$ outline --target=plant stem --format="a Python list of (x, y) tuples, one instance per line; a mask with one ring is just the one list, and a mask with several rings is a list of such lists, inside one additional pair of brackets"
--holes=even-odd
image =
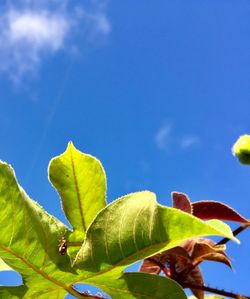
[[(245, 296), (231, 292), (229, 292), (222, 290), (217, 289), (202, 285), (197, 285), (185, 283), (181, 283), (181, 281), (177, 280), (183, 288), (197, 289), (209, 292), (220, 295), (225, 296), (232, 298), (239, 299), (250, 299), (250, 297), (249, 296)], [(161, 269), (166, 275), (167, 276), (171, 278), (171, 276), (166, 274), (168, 270), (165, 266), (165, 265), (158, 261), (157, 261), (153, 258), (149, 258), (147, 259), (159, 266)], [(189, 274), (190, 269), (187, 270), (189, 270), (188, 272)], [(194, 267), (190, 268), (193, 269), (193, 268)]]
[(196, 285), (185, 283), (187, 284), (183, 284), (182, 287), (187, 288), (196, 289), (205, 291), (220, 295), (225, 296), (232, 298), (233, 298), (240, 299), (238, 298), (250, 299), (250, 297), (249, 296), (245, 296), (231, 292), (228, 292), (223, 290), (219, 290), (215, 288), (213, 288), (206, 286)]
[(67, 242), (67, 246), (69, 247), (74, 246), (82, 246), (83, 242)]

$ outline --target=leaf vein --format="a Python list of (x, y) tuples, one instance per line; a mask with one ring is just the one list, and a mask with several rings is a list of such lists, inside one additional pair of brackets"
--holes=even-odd
[(29, 261), (24, 257), (15, 251), (0, 244), (0, 248), (9, 253), (13, 255), (18, 259), (20, 260), (29, 267), (36, 273), (40, 275), (47, 280), (48, 280), (66, 290), (69, 292), (71, 291), (70, 287), (69, 287), (61, 282), (50, 276), (46, 273), (42, 271)]
[(77, 179), (75, 167), (72, 151), (72, 148), (70, 151), (70, 156), (72, 168), (74, 180), (75, 188), (77, 196), (77, 200), (79, 208), (80, 216), (82, 224), (83, 231), (85, 232), (86, 230), (86, 226), (83, 214), (83, 211), (81, 203), (81, 199), (79, 187)]
[(118, 233), (118, 242), (120, 250), (121, 253), (123, 258), (125, 258), (125, 255), (122, 247), (121, 236), (122, 229), (124, 220), (126, 215), (127, 214), (125, 210), (124, 210), (123, 214), (122, 214), (120, 223)]
[(108, 250), (108, 243), (107, 234), (107, 230), (108, 226), (111, 213), (109, 211), (105, 224), (105, 230), (104, 239), (105, 249), (106, 255), (110, 264), (112, 264), (110, 256)]
[(138, 252), (138, 248), (136, 240), (136, 228), (137, 220), (142, 211), (145, 209), (145, 206), (141, 206), (143, 207), (139, 210), (134, 219), (133, 230), (133, 241), (136, 249)]

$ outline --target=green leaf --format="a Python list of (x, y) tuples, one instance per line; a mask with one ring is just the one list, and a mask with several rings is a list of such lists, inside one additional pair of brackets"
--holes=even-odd
[(24, 296), (27, 290), (27, 287), (23, 286), (12, 287), (8, 287), (0, 286), (0, 298), (9, 299), (17, 299), (24, 298)]
[(231, 236), (227, 238), (234, 240), (236, 243), (240, 244), (240, 241), (236, 238), (233, 235), (230, 226), (226, 225), (225, 223), (221, 221), (216, 219), (211, 219), (213, 220), (208, 220), (206, 223), (208, 224), (216, 230), (219, 231), (223, 232), (224, 236), (228, 235)]
[(29, 298), (30, 299), (36, 298), (40, 299), (57, 298), (64, 298), (66, 294), (65, 290), (61, 289), (54, 288), (42, 289), (39, 288), (40, 291), (33, 292), (35, 287), (34, 285), (32, 289), (29, 289), (25, 286), (18, 286), (16, 287), (0, 287), (0, 298), (9, 299)]
[(123, 298), (130, 299), (136, 298), (147, 299), (151, 298), (154, 299), (171, 299), (175, 298), (182, 299), (187, 299), (184, 291), (177, 282), (168, 278), (162, 277), (160, 276), (142, 273), (125, 273), (116, 279), (112, 279), (108, 276), (107, 278), (103, 277), (102, 282), (99, 286), (100, 287), (114, 299), (119, 299)]
[[(223, 297), (215, 295), (205, 295), (204, 299), (225, 299), (227, 298)], [(198, 299), (194, 296), (190, 296), (190, 297), (187, 298), (189, 299)]]
[[(66, 233), (70, 231), (58, 220), (45, 212), (38, 204), (31, 200), (19, 185), (17, 184), (13, 170), (7, 163), (0, 162), (0, 225), (1, 229), (0, 250), (0, 256), (5, 263), (22, 275), (25, 286), (29, 288), (28, 293), (37, 298), (44, 290), (49, 290), (53, 293), (55, 290), (66, 293), (67, 291), (71, 291), (68, 284), (76, 279), (74, 271), (71, 267), (70, 259), (67, 255), (61, 256), (58, 252), (58, 240)], [(1, 292), (15, 292), (15, 288), (4, 288)], [(31, 298), (29, 294), (21, 298)], [(51, 298), (48, 291), (47, 298)]]
[[(47, 214), (40, 206), (29, 198), (16, 181), (14, 173), (10, 166), (5, 163), (0, 163), (0, 223), (1, 229), (0, 254), (1, 258), (22, 275), (24, 285), (16, 287), (0, 287), (0, 298), (12, 299), (21, 298), (26, 299), (37, 298), (41, 299), (54, 298), (63, 298), (68, 292), (78, 298), (88, 298), (75, 292), (69, 285), (82, 280), (75, 275), (67, 255), (61, 256), (58, 252), (58, 241), (62, 235), (69, 234), (69, 232), (65, 226), (52, 216)], [(173, 293), (178, 295), (181, 299), (185, 297), (182, 288), (178, 286), (176, 282), (159, 277), (154, 277), (135, 274), (120, 274), (118, 280), (115, 276), (109, 277), (105, 276), (101, 282), (101, 287), (115, 298), (157, 298), (161, 298), (162, 294), (169, 288), (169, 294)], [(146, 282), (149, 287), (144, 287)], [(155, 297), (154, 292), (159, 295)], [(156, 288), (160, 290), (156, 292)]]
[(164, 207), (158, 204), (153, 193), (147, 191), (130, 194), (117, 200), (109, 205), (99, 213), (87, 231), (87, 235), (85, 241), (78, 254), (75, 263), (83, 281), (94, 280), (97, 285), (102, 278), (102, 275), (119, 273), (127, 266), (139, 260), (176, 246), (187, 239), (199, 236), (212, 235), (217, 235), (233, 239), (232, 231), (228, 230), (228, 226), (219, 222), (213, 223), (213, 226), (210, 225), (189, 214), (173, 208)]
[(225, 224), (211, 222), (212, 225), (205, 223), (193, 216), (172, 208), (163, 207), (157, 204), (154, 194), (146, 191), (131, 194), (119, 199), (100, 211), (87, 230), (86, 237), (73, 268), (71, 266), (70, 257), (66, 254), (62, 256), (58, 251), (58, 242), (64, 236), (67, 241), (71, 233), (68, 228), (55, 218), (47, 213), (36, 203), (30, 199), (17, 182), (12, 167), (0, 161), (0, 225), (1, 229), (0, 250), (0, 256), (5, 263), (22, 275), (23, 281), (23, 286), (15, 287), (0, 287), (0, 297), (14, 299), (12, 298), (32, 299), (63, 298), (67, 292), (78, 298), (87, 298), (74, 290), (71, 285), (77, 282), (82, 282), (96, 285), (115, 298), (161, 298), (167, 292), (168, 298), (186, 298), (181, 287), (175, 282), (167, 278), (141, 273), (122, 274), (125, 267), (136, 261), (178, 245), (185, 239), (203, 235), (219, 235), (229, 238), (233, 238), (232, 234)]
[(67, 218), (73, 227), (74, 232), (70, 237), (70, 241), (75, 242), (83, 242), (86, 230), (98, 212), (106, 206), (106, 178), (104, 170), (99, 160), (89, 155), (82, 153), (75, 148), (72, 142), (69, 142), (67, 149), (64, 153), (52, 159), (49, 165), (49, 179), (60, 195), (62, 202), (63, 209)]
[[(22, 275), (24, 285), (16, 287), (0, 287), (0, 298), (12, 299), (21, 298), (26, 299), (36, 298), (40, 299), (55, 298), (63, 298), (68, 292), (78, 298), (87, 298), (76, 293), (69, 285), (82, 280), (75, 275), (67, 255), (61, 256), (58, 252), (58, 241), (62, 235), (69, 234), (67, 228), (59, 221), (44, 211), (38, 204), (31, 200), (17, 183), (15, 177), (13, 170), (5, 163), (0, 163), (0, 225), (1, 229), (0, 250), (0, 256), (14, 269)], [(127, 274), (116, 280), (117, 277), (103, 277), (101, 286), (116, 298), (160, 298), (161, 293), (168, 288), (184, 299), (183, 295), (183, 291), (175, 282), (157, 277), (146, 277), (142, 276), (138, 277), (137, 274)], [(159, 297), (153, 297), (152, 292), (157, 286)], [(147, 282), (148, 287), (146, 289), (144, 283)], [(121, 297), (120, 292), (125, 295)], [(114, 285), (119, 289), (114, 289)], [(132, 285), (135, 280), (136, 284)]]

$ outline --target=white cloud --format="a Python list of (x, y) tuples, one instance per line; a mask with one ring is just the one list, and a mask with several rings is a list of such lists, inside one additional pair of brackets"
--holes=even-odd
[(46, 48), (52, 51), (55, 51), (62, 47), (65, 37), (69, 29), (69, 23), (64, 17), (51, 14), (47, 12), (35, 12), (29, 11), (20, 13), (15, 11), (9, 13), (8, 20), (8, 25), (6, 33), (8, 37), (9, 43), (15, 46), (23, 44), (31, 47), (34, 49), (41, 49)]
[(170, 124), (166, 124), (158, 130), (155, 136), (155, 141), (158, 148), (162, 150), (166, 150), (168, 147), (170, 142), (170, 138), (171, 130), (172, 129)]
[(181, 148), (186, 149), (199, 144), (200, 142), (200, 138), (198, 136), (190, 135), (186, 135), (188, 136), (183, 136), (180, 141), (180, 144)]
[(38, 0), (34, 1), (24, 0), (13, 2), (0, 11), (0, 72), (7, 74), (15, 81), (19, 81), (26, 73), (35, 73), (43, 60), (51, 55), (55, 55), (59, 51), (77, 47), (81, 42), (83, 38), (87, 39), (88, 35), (94, 36), (101, 35), (105, 36), (110, 33), (111, 27), (108, 19), (105, 13), (105, 5), (93, 4), (86, 8), (82, 6), (75, 6), (66, 0), (60, 0), (42, 1)]
[(170, 150), (174, 148), (177, 149), (187, 149), (197, 145), (200, 144), (201, 141), (199, 137), (195, 135), (183, 135), (181, 136), (174, 134), (173, 126), (169, 124), (164, 124), (156, 133), (154, 139), (155, 139), (155, 143), (158, 149), (166, 151), (166, 150)]

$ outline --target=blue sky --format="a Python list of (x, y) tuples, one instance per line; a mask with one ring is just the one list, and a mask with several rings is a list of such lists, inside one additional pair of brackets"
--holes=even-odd
[[(0, 159), (8, 162), (15, 168), (18, 180), (32, 198), (36, 200), (51, 213), (65, 222), (57, 195), (47, 180), (47, 167), (50, 159), (64, 151), (68, 141), (72, 140), (77, 148), (102, 160), (108, 179), (108, 202), (127, 193), (147, 189), (155, 192), (161, 204), (171, 205), (170, 191), (183, 191), (194, 201), (204, 199), (219, 200), (231, 205), (246, 217), (250, 218), (249, 202), (250, 198), (250, 168), (239, 164), (231, 153), (231, 147), (240, 134), (250, 133), (250, 3), (246, 0), (215, 0), (139, 1), (79, 1), (55, 0), (33, 1), (27, 0), (2, 1), (0, 5), (0, 102), (1, 106), (0, 129)], [(249, 294), (248, 275), (250, 266), (247, 262), (250, 248), (249, 235), (247, 231), (240, 235), (241, 245), (229, 244), (228, 253), (233, 259), (234, 272), (220, 265), (210, 263), (205, 265), (205, 275), (208, 285)], [(17, 281), (6, 274), (0, 274), (0, 284)]]

